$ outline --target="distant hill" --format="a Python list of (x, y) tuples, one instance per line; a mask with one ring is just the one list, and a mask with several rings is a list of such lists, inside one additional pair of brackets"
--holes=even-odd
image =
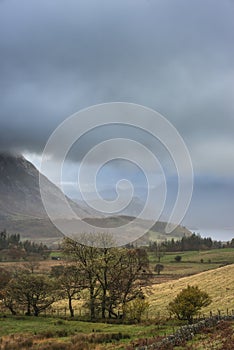
[[(136, 217), (141, 213), (143, 209), (145, 204), (144, 200), (143, 200), (136, 196), (134, 196), (127, 207), (124, 207), (124, 203), (123, 201), (121, 206), (121, 200), (118, 200), (120, 204), (120, 206), (124, 208), (118, 212), (117, 216), (129, 216)], [(104, 191), (99, 191), (99, 195), (105, 200), (109, 200), (112, 201), (116, 199), (116, 195), (113, 194), (113, 190), (109, 189), (108, 189)], [(84, 208), (88, 209), (89, 207), (85, 202), (83, 199), (75, 197), (71, 197), (71, 199), (83, 208)], [(89, 193), (89, 202), (94, 208), (98, 207), (99, 201), (100, 200), (95, 200), (91, 198), (96, 196), (96, 193)], [(153, 209), (152, 211), (152, 218), (153, 216)], [(106, 216), (108, 215), (103, 215)]]
[[(149, 232), (146, 233), (140, 238), (135, 241), (138, 245), (148, 245), (150, 241), (152, 242), (157, 241), (159, 242), (167, 239), (169, 240), (173, 238), (176, 239), (182, 238), (184, 236), (189, 236), (193, 233), (186, 228), (186, 227), (179, 225), (169, 234), (166, 233), (165, 230), (167, 223), (158, 221), (158, 222), (154, 223)], [(131, 216), (122, 215), (120, 216), (112, 216), (104, 218), (85, 218), (84, 221), (88, 222), (88, 223), (101, 228), (106, 228), (117, 227), (125, 225), (129, 222), (134, 220), (136, 218)], [(146, 220), (141, 220), (143, 225)]]

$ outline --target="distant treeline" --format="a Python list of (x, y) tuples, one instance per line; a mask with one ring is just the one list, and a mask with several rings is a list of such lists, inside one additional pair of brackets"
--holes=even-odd
[(17, 249), (18, 253), (20, 252), (25, 253), (27, 255), (32, 254), (36, 254), (43, 255), (44, 253), (48, 251), (48, 250), (47, 246), (42, 244), (42, 243), (39, 244), (28, 240), (22, 241), (20, 235), (21, 234), (8, 234), (4, 229), (0, 234), (0, 251), (9, 250), (14, 256), (14, 253)]
[(185, 236), (180, 240), (170, 239), (172, 240), (166, 240), (163, 242), (159, 244), (156, 242), (150, 242), (149, 249), (150, 251), (154, 251), (158, 246), (159, 245), (162, 250), (170, 252), (184, 251), (188, 251), (205, 250), (232, 247), (234, 248), (234, 237), (230, 242), (224, 243), (220, 241), (212, 240), (213, 239), (209, 237), (207, 238), (203, 238), (199, 235), (197, 235), (194, 233), (190, 236)]

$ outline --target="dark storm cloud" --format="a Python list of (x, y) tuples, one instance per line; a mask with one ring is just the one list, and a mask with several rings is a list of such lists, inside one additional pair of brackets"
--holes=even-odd
[[(112, 101), (122, 101), (139, 103), (156, 109), (164, 115), (174, 124), (185, 139), (192, 154), (198, 158), (193, 161), (199, 163), (198, 143), (204, 146), (209, 167), (209, 153), (213, 150), (209, 147), (213, 140), (221, 139), (222, 152), (233, 147), (234, 113), (233, 94), (234, 60), (233, 34), (234, 30), (234, 5), (232, 1), (196, 0), (162, 0), (80, 1), (71, 0), (68, 2), (60, 0), (48, 1), (11, 0), (0, 2), (0, 125), (0, 148), (40, 153), (50, 134), (58, 124), (68, 116), (80, 109), (93, 104)], [(79, 147), (85, 148), (85, 143)]]

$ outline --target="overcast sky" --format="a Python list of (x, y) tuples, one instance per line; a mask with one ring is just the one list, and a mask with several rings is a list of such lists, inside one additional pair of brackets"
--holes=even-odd
[[(202, 221), (195, 226), (204, 225), (211, 226), (212, 218), (220, 213), (225, 217), (214, 225), (233, 227), (234, 181), (234, 1), (230, 0), (82, 0), (0, 0), (0, 150), (12, 150), (23, 153), (36, 164), (48, 138), (55, 128), (70, 115), (85, 107), (104, 102), (121, 101), (137, 103), (153, 108), (163, 115), (176, 127), (186, 143), (191, 154), (196, 179), (193, 209), (189, 223), (195, 224), (195, 220)], [(100, 137), (97, 133), (80, 144), (80, 149), (87, 149), (91, 140)], [(204, 208), (201, 210), (202, 203), (212, 209), (206, 222)], [(69, 181), (75, 165), (71, 163), (71, 170), (67, 169), (67, 181)], [(111, 177), (109, 168), (104, 184)]]

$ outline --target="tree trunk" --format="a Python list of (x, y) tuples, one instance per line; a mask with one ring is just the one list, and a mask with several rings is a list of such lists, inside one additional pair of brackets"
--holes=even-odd
[(113, 318), (111, 317), (114, 316), (114, 318), (122, 318), (118, 316), (121, 316), (119, 315), (112, 310), (112, 308), (109, 308), (108, 312), (109, 314), (109, 318)]
[(72, 305), (72, 299), (69, 295), (68, 299), (69, 303), (69, 309), (71, 318), (72, 317), (74, 317), (74, 311)]
[(38, 317), (39, 315), (39, 309), (36, 307), (34, 307), (34, 316)]
[(16, 311), (14, 310), (12, 306), (8, 306), (9, 310), (10, 310), (12, 315), (16, 315)]
[(91, 284), (90, 289), (90, 314), (91, 320), (94, 320), (95, 318), (95, 301), (94, 288)]
[(28, 301), (27, 306), (27, 310), (25, 314), (27, 316), (31, 316), (30, 304)]
[(106, 305), (106, 290), (103, 290), (102, 305), (102, 319), (105, 319)]

